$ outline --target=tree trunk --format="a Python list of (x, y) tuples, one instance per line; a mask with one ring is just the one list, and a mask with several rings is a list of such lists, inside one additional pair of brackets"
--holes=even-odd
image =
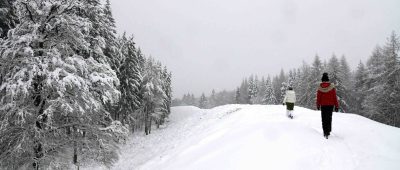
[[(42, 96), (42, 85), (43, 77), (39, 76), (36, 76), (36, 81), (33, 85), (34, 90), (35, 94), (34, 99), (34, 106), (35, 106), (39, 108), (37, 115), (42, 118), (35, 121), (35, 128), (39, 131), (43, 130), (45, 128), (45, 124), (47, 121), (47, 115), (44, 114), (44, 107), (46, 102), (45, 97)], [(35, 156), (34, 160), (33, 167), (38, 170), (40, 167), (39, 163), (41, 158), (45, 155), (44, 154), (42, 144), (39, 139), (37, 139), (35, 135), (34, 138), (34, 144), (33, 148)]]
[(44, 157), (43, 156), (43, 151), (42, 144), (40, 142), (36, 141), (35, 143), (34, 150), (35, 156), (35, 160), (34, 158), (35, 162), (34, 161), (33, 166), (35, 170), (39, 170), (40, 166), (39, 161), (40, 163), (40, 158)]
[(77, 165), (77, 169), (79, 170), (78, 159), (77, 147), (77, 143), (78, 142), (74, 141), (74, 149), (73, 162), (76, 167)]
[(149, 132), (148, 131), (149, 135), (151, 133), (151, 129), (152, 121), (150, 117), (149, 122), (149, 128), (148, 126)]
[(148, 135), (149, 134), (148, 121), (148, 117), (149, 117), (147, 112), (146, 110), (145, 117), (145, 122), (144, 120), (145, 126), (145, 134)]

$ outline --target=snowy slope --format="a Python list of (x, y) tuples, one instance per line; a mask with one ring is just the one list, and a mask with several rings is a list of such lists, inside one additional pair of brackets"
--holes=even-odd
[(145, 169), (153, 170), (166, 169), (170, 170), (189, 169), (213, 169), (217, 170), (224, 169), (312, 169), (358, 169), (362, 170), (369, 169), (400, 169), (400, 129), (381, 124), (357, 115), (349, 114), (334, 113), (333, 118), (332, 135), (328, 140), (323, 137), (319, 112), (297, 107), (294, 114), (295, 118), (291, 120), (285, 117), (285, 108), (281, 106), (239, 105), (227, 105), (208, 110), (203, 110), (193, 107), (176, 107), (172, 109), (172, 113), (168, 125), (146, 137), (137, 134), (124, 148), (121, 154), (121, 159), (112, 169)]

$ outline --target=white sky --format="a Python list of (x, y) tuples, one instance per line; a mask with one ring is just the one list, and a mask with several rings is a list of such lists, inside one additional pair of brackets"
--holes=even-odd
[(173, 95), (180, 98), (184, 93), (190, 92), (198, 96), (203, 92), (209, 94), (212, 89), (221, 90), (232, 90), (239, 85), (242, 79), (252, 74), (263, 75), (277, 75), (282, 67), (286, 71), (293, 68), (298, 68), (305, 61), (310, 64), (317, 53), (322, 60), (329, 59), (334, 52), (338, 57), (345, 54), (350, 64), (354, 69), (360, 60), (366, 61), (376, 44), (383, 44), (393, 30), (400, 34), (400, 0), (112, 0), (113, 13), (117, 23), (118, 33), (126, 32), (134, 35), (136, 43), (146, 55), (151, 55), (169, 68), (173, 75)]

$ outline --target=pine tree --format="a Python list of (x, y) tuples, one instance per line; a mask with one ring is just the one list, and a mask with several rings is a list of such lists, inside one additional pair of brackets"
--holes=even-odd
[(118, 70), (119, 79), (121, 80), (119, 88), (121, 95), (117, 108), (114, 113), (114, 120), (120, 120), (124, 124), (134, 125), (135, 117), (134, 115), (135, 111), (139, 109), (141, 105), (140, 86), (142, 82), (142, 75), (141, 71), (139, 58), (136, 52), (135, 44), (132, 37), (128, 39), (124, 36), (121, 38), (125, 41), (123, 45), (124, 47), (124, 59), (121, 65)]
[(210, 98), (208, 102), (209, 106), (209, 108), (212, 108), (218, 105), (215, 103), (217, 102), (216, 95), (216, 93), (214, 89), (213, 89), (211, 93), (211, 94)]
[(262, 77), (261, 82), (260, 80), (257, 84), (258, 89), (257, 91), (256, 104), (261, 104), (265, 103), (263, 101), (265, 94), (266, 88), (266, 84), (265, 79), (266, 78)]
[(165, 123), (165, 119), (168, 118), (169, 114), (170, 114), (171, 96), (171, 75), (168, 71), (166, 67), (165, 66), (161, 73), (161, 84), (162, 90), (164, 93), (164, 95), (162, 97), (162, 104), (159, 110), (161, 113), (161, 115), (159, 121), (157, 122), (157, 126), (158, 128), (160, 124), (161, 125)]
[(13, 6), (13, 3), (17, 0), (0, 0), (0, 38), (6, 38), (9, 30), (15, 28), (15, 27), (19, 22), (19, 21), (16, 15), (15, 6)]
[(280, 88), (282, 101), (283, 103), (283, 100), (286, 94), (286, 92), (288, 88), (287, 82), (282, 82), (281, 89)]
[(249, 79), (248, 95), (248, 100), (250, 103), (251, 104), (255, 104), (256, 101), (255, 100), (257, 96), (256, 96), (258, 92), (257, 81), (255, 77), (251, 76)]
[(393, 126), (400, 127), (400, 106), (398, 105), (400, 102), (400, 57), (399, 53), (400, 47), (400, 37), (393, 31), (389, 38), (388, 38), (387, 42), (385, 46), (384, 54), (386, 57), (385, 66), (386, 70), (384, 79), (384, 86), (382, 95), (383, 95), (382, 99), (387, 99), (381, 106), (382, 110), (385, 115), (385, 120), (388, 124)]
[(254, 104), (260, 104), (262, 103), (258, 100), (259, 96), (258, 98), (259, 91), (259, 87), (260, 89), (259, 84), (258, 76), (256, 74), (254, 77), (253, 97), (252, 102)]
[[(118, 44), (118, 41), (116, 37), (116, 30), (115, 21), (113, 17), (111, 7), (110, 0), (106, 0), (106, 2), (101, 14), (104, 16), (100, 18), (101, 26), (101, 30), (99, 34), (103, 37), (105, 41), (105, 45), (102, 50), (104, 51), (104, 55), (107, 56), (107, 60), (111, 67), (111, 68), (117, 72), (117, 75), (119, 75), (119, 68), (121, 64), (125, 57), (124, 55), (121, 55), (121, 51), (118, 50), (123, 50), (125, 42), (122, 43), (124, 44)], [(125, 37), (125, 32), (124, 35)]]
[(340, 77), (340, 63), (338, 59), (335, 54), (333, 54), (329, 61), (327, 71), (328, 69), (329, 74), (329, 78), (331, 82), (335, 83), (336, 86), (340, 85), (338, 83), (338, 82), (341, 83)]
[[(367, 115), (373, 119), (390, 125), (400, 127), (400, 116), (398, 103), (400, 102), (400, 90), (398, 86), (400, 81), (400, 75), (399, 62), (398, 55), (400, 46), (399, 37), (393, 32), (389, 38), (387, 42), (382, 51), (378, 50), (380, 49), (375, 50), (370, 60), (368, 69), (370, 74), (367, 84), (369, 88), (366, 98), (364, 102), (363, 106), (365, 106)], [(378, 63), (381, 64), (383, 63), (384, 67), (377, 65)], [(383, 72), (379, 73), (377, 72), (378, 70)]]
[[(295, 88), (296, 94), (298, 97), (297, 98), (301, 98), (298, 96), (303, 96), (301, 94), (303, 93), (304, 89), (300, 89), (301, 85), (302, 79), (301, 81), (302, 74), (300, 68), (299, 68), (292, 70), (295, 72), (294, 77), (293, 86), (292, 86), (294, 90)], [(297, 105), (301, 105), (300, 102), (300, 100), (298, 99), (296, 102)]]
[(114, 36), (116, 33), (115, 27), (116, 29), (115, 23), (115, 19), (113, 17), (112, 13), (110, 0), (106, 0), (105, 6), (104, 7), (103, 12), (105, 16), (106, 17), (102, 20), (105, 20), (107, 24), (106, 26), (108, 30), (109, 31), (106, 31), (107, 34), (111, 33), (107, 39), (110, 39), (115, 38)]
[(277, 103), (277, 99), (276, 101), (274, 90), (272, 86), (272, 83), (270, 77), (268, 77), (266, 81), (266, 90), (264, 99), (264, 103), (268, 105), (278, 104)]
[(354, 101), (353, 96), (354, 95), (352, 90), (352, 83), (351, 78), (352, 80), (352, 74), (350, 68), (344, 55), (341, 58), (340, 63), (340, 67), (339, 75), (341, 82), (341, 84), (338, 84), (338, 91), (337, 93), (342, 100), (341, 106), (343, 111), (348, 112), (354, 112), (354, 109), (350, 106), (355, 105), (350, 102)]
[(341, 67), (340, 63), (338, 59), (334, 54), (329, 61), (329, 64), (327, 69), (329, 73), (329, 76), (330, 82), (334, 83), (337, 92), (337, 96), (339, 104), (340, 109), (345, 112), (347, 111), (348, 105), (346, 100), (346, 93), (347, 91), (344, 85), (344, 83), (342, 75)]
[(240, 100), (241, 102), (239, 103), (244, 104), (249, 104), (250, 102), (248, 100), (248, 96), (249, 96), (248, 92), (249, 84), (247, 80), (247, 78), (245, 78), (242, 82), (240, 88), (241, 100)]
[(164, 83), (163, 84), (163, 89), (165, 93), (164, 106), (166, 110), (168, 115), (171, 113), (170, 106), (171, 108), (172, 96), (172, 73), (169, 73), (166, 66), (165, 68), (164, 66), (163, 74), (162, 72), (163, 77), (163, 79), (162, 77)]
[(203, 109), (205, 109), (207, 105), (207, 100), (204, 93), (202, 93), (202, 94), (199, 101), (199, 107)]
[(311, 67), (305, 64), (303, 66), (303, 74), (301, 78), (299, 79), (303, 80), (301, 83), (300, 88), (302, 89), (297, 90), (295, 90), (299, 92), (297, 94), (302, 97), (299, 97), (299, 104), (307, 108), (315, 108), (316, 94), (316, 90), (319, 85), (321, 76), (322, 76), (323, 66), (321, 61), (318, 55), (316, 55), (312, 64)]
[(166, 97), (165, 91), (163, 91), (161, 73), (162, 73), (161, 64), (156, 62), (150, 57), (146, 62), (144, 72), (143, 79), (141, 87), (141, 95), (143, 98), (142, 102), (142, 106), (139, 113), (143, 113), (145, 134), (147, 135), (151, 133), (152, 122), (154, 121), (158, 127), (160, 125), (164, 118), (166, 118), (164, 107), (163, 109), (164, 100)]
[(191, 94), (190, 98), (190, 102), (192, 106), (198, 106), (196, 100), (196, 96), (195, 98), (194, 94)]
[(355, 102), (353, 102), (353, 105), (355, 113), (357, 113), (361, 115), (364, 115), (364, 108), (362, 105), (365, 99), (365, 86), (367, 77), (367, 73), (364, 64), (360, 61), (359, 66), (358, 64), (357, 70), (355, 74), (355, 78), (354, 93)]
[(187, 103), (185, 103), (187, 96), (188, 95), (184, 94), (181, 100), (183, 102), (180, 102), (184, 105), (187, 105)]
[(236, 89), (235, 98), (235, 104), (240, 104), (241, 102), (241, 97), (240, 88), (238, 88)]
[(294, 70), (290, 70), (289, 73), (288, 82), (287, 80), (287, 85), (288, 87), (292, 87), (293, 88), (295, 83), (296, 77), (296, 71)]
[(272, 82), (275, 94), (275, 98), (276, 98), (278, 103), (282, 103), (283, 97), (281, 97), (285, 94), (282, 94), (282, 83), (285, 82), (286, 82), (286, 77), (283, 69), (281, 69), (279, 76), (275, 77), (274, 78)]
[(379, 109), (375, 103), (377, 93), (378, 94), (379, 94), (382, 87), (380, 81), (385, 69), (384, 64), (385, 59), (382, 51), (383, 51), (381, 47), (377, 46), (372, 53), (367, 63), (367, 77), (365, 81), (365, 99), (362, 104), (362, 107), (365, 108), (364, 113), (367, 117), (377, 120), (382, 122), (383, 120), (380, 115), (378, 111)]

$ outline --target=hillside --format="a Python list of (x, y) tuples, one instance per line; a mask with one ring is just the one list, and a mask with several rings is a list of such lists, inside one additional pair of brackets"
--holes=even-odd
[(400, 169), (400, 129), (382, 124), (354, 114), (333, 113), (332, 134), (328, 140), (323, 137), (319, 112), (295, 106), (294, 119), (292, 120), (285, 117), (285, 108), (281, 106), (243, 105), (227, 105), (208, 110), (204, 110), (193, 107), (174, 107), (167, 125), (147, 136), (139, 135), (134, 136), (122, 150), (120, 161), (112, 169), (169, 169), (173, 170), (180, 169), (296, 169), (361, 169)]

